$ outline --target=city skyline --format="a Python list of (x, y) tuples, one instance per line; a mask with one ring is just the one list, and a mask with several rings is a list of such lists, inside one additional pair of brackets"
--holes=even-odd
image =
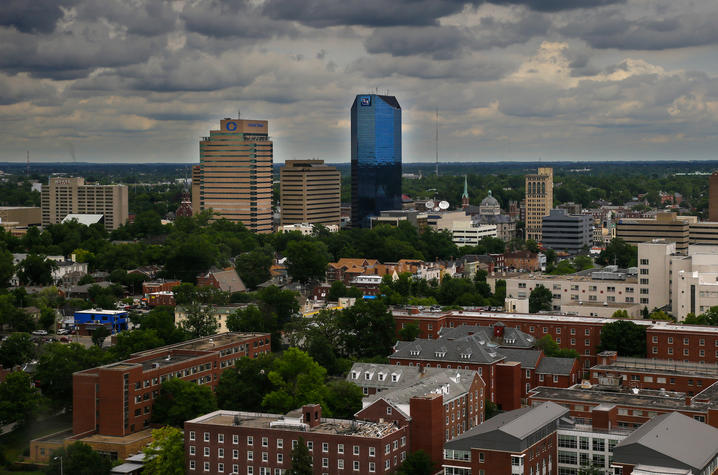
[(717, 4), (708, 0), (685, 2), (627, 0), (448, 2), (348, 2), (271, 0), (201, 3), (192, 1), (123, 3), (82, 0), (10, 2), (0, 7), (0, 33), (3, 45), (0, 66), (1, 161), (23, 162), (29, 149), (32, 161), (125, 162), (197, 162), (197, 140), (220, 118), (241, 114), (273, 122), (276, 160), (318, 158), (330, 163), (350, 161), (350, 130), (345, 111), (357, 93), (378, 92), (399, 96), (403, 107), (403, 154), (405, 162), (431, 162), (434, 158), (434, 115), (439, 109), (441, 162), (478, 161), (712, 159), (718, 142), (718, 63), (715, 59)]

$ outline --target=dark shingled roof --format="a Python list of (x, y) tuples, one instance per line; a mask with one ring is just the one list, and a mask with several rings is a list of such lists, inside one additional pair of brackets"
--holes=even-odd
[(538, 367), (536, 370), (537, 373), (564, 375), (570, 375), (570, 374), (575, 362), (575, 358), (544, 357), (540, 362)]

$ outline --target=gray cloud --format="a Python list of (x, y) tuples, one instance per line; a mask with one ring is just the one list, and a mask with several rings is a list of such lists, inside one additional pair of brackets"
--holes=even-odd
[(30, 33), (46, 33), (54, 30), (57, 22), (63, 15), (62, 7), (67, 7), (73, 4), (75, 0), (3, 0), (0, 10), (0, 26), (15, 27), (19, 32)]

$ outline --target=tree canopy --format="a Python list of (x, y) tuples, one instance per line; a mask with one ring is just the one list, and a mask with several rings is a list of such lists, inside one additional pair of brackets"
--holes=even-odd
[(46, 474), (51, 475), (71, 474), (75, 475), (102, 475), (109, 474), (112, 465), (110, 459), (93, 450), (89, 445), (78, 441), (52, 452), (49, 458), (49, 463)]
[(627, 320), (619, 320), (604, 325), (601, 331), (601, 342), (599, 347), (599, 351), (613, 350), (618, 352), (619, 356), (639, 357), (642, 358), (646, 356), (646, 328), (631, 321)]
[(169, 425), (177, 427), (183, 427), (184, 421), (192, 419), (200, 415), (208, 413), (217, 409), (216, 400), (209, 385), (200, 385), (177, 378), (173, 378), (162, 383), (159, 396), (155, 401), (152, 407), (152, 422), (164, 425)]
[(541, 311), (548, 311), (552, 310), (552, 294), (550, 290), (544, 286), (539, 284), (531, 292), (529, 298), (529, 312), (534, 313)]
[(147, 475), (183, 475), (185, 472), (185, 465), (183, 431), (175, 427), (166, 426), (159, 429), (152, 430), (152, 441), (144, 450), (145, 458), (146, 462), (142, 472)]

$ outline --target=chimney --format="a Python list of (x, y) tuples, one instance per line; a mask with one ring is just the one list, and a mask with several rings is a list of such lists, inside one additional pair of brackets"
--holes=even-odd
[(321, 422), (321, 406), (318, 404), (308, 404), (303, 406), (302, 405), (303, 422), (307, 424), (311, 427), (317, 427)]

